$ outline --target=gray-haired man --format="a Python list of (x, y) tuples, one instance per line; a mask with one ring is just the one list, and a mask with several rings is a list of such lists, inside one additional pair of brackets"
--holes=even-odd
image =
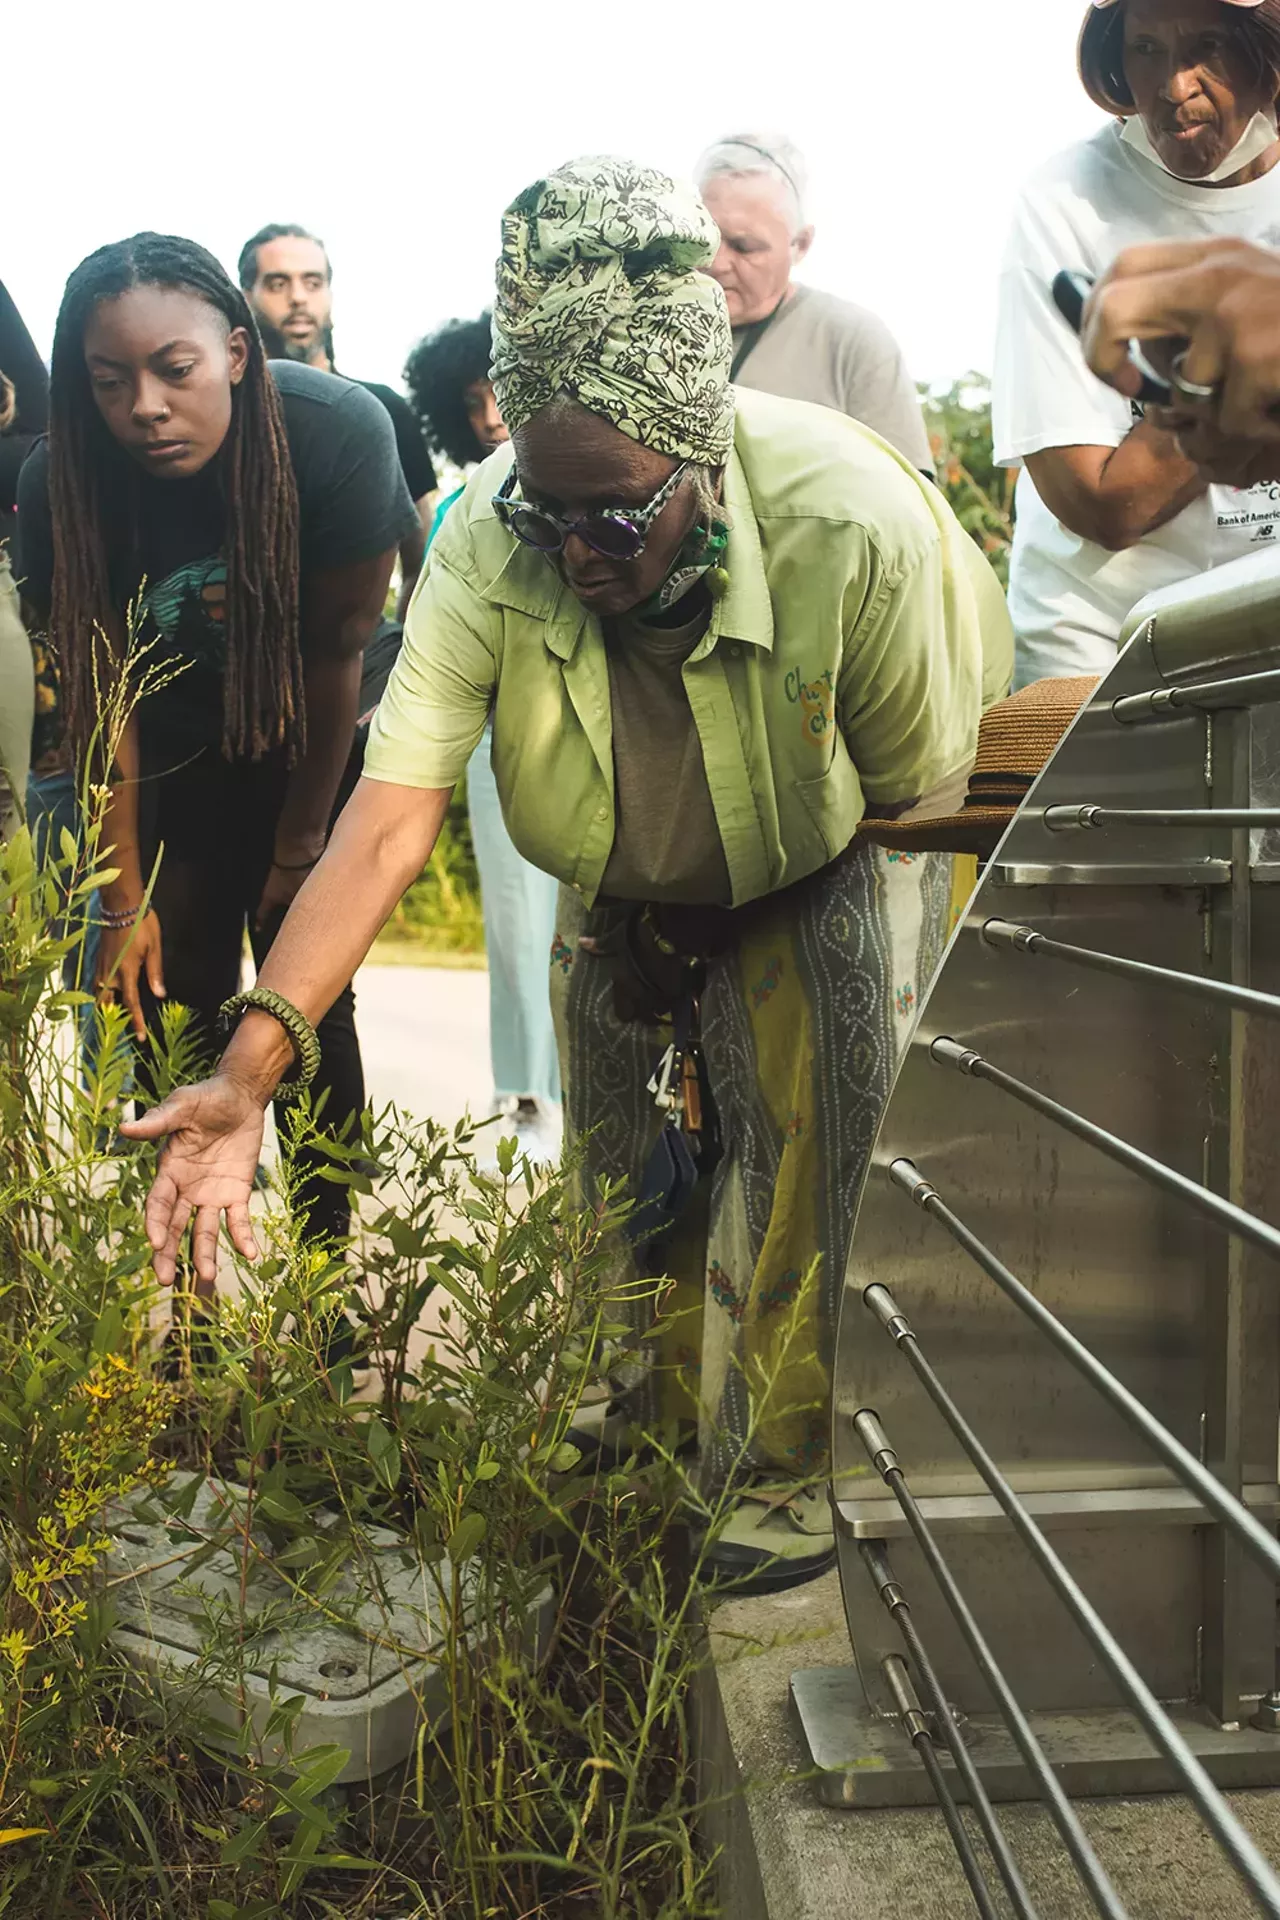
[(778, 135), (740, 133), (718, 140), (700, 157), (695, 176), (702, 198), (721, 231), (722, 245), (709, 271), (724, 289), (735, 340), (734, 380), (740, 385), (840, 410), (875, 430), (920, 470), (932, 474), (932, 460), (917, 393), (896, 340), (876, 314), (791, 279), (794, 269), (809, 251), (814, 230), (805, 217), (805, 165), (795, 145)]

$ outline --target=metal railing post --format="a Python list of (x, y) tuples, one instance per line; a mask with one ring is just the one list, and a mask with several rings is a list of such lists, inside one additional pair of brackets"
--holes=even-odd
[[(1251, 1251), (1238, 1235), (1206, 1234), (1207, 1307), (1206, 1320), (1204, 1449), (1207, 1467), (1237, 1499), (1244, 1486), (1244, 1389)], [(1259, 1583), (1234, 1534), (1220, 1524), (1207, 1528), (1204, 1543), (1205, 1600), (1201, 1660), (1202, 1698), (1221, 1724), (1236, 1727), (1247, 1715), (1243, 1661), (1245, 1610)], [(1220, 1095), (1206, 1147), (1206, 1183), (1242, 1210), (1250, 1206), (1245, 1175), (1248, 1056), (1252, 1021), (1238, 1006), (1214, 1015), (1220, 1038)], [(1217, 977), (1246, 990), (1252, 985), (1252, 900), (1250, 828), (1238, 826), (1232, 834), (1232, 883), (1213, 900), (1206, 923), (1211, 936), (1210, 969)], [(1250, 714), (1221, 711), (1211, 716), (1208, 763), (1214, 807), (1247, 809), (1252, 796)]]

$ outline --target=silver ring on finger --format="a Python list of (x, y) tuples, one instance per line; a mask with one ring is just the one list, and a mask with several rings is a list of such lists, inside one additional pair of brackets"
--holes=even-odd
[(1220, 398), (1222, 387), (1221, 381), (1208, 385), (1188, 380), (1185, 376), (1183, 370), (1189, 349), (1186, 349), (1172, 360), (1170, 371), (1170, 382), (1176, 394), (1184, 401), (1194, 405), (1213, 403)]

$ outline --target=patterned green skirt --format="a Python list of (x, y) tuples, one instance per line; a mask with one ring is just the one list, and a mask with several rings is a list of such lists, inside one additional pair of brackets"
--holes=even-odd
[[(666, 1245), (662, 1259), (673, 1283), (649, 1334), (656, 1399), (649, 1416), (697, 1418), (704, 1471), (713, 1479), (747, 1454), (755, 1465), (799, 1478), (821, 1470), (828, 1448), (830, 1372), (835, 1317), (857, 1196), (894, 1068), (950, 929), (952, 876), (947, 856), (901, 854), (869, 846), (754, 914), (738, 945), (712, 964), (702, 1004), (702, 1048), (720, 1119), (725, 1156)], [(596, 930), (579, 897), (564, 889), (552, 957), (552, 1000), (560, 1048), (568, 1141), (586, 1140), (584, 1174), (592, 1189), (600, 1174), (636, 1185), (662, 1120), (646, 1087), (669, 1037), (662, 1030), (617, 1021), (605, 968), (578, 949), (579, 938)]]

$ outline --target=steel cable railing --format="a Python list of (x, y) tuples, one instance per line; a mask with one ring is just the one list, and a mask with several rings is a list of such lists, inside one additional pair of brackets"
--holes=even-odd
[(1247, 708), (1280, 701), (1280, 672), (1270, 671), (1212, 682), (1176, 687), (1165, 687), (1120, 697), (1110, 707), (1111, 716), (1122, 725), (1138, 725), (1170, 718), (1185, 718), (1197, 713)]
[(1160, 966), (1062, 942), (1028, 926), (992, 918), (981, 927), (981, 937), (988, 946), (1025, 955), (1056, 958), (1084, 968), (1135, 981), (1140, 984), (1186, 994), (1236, 1010), (1273, 1018), (1280, 1017), (1280, 997), (1201, 975), (1182, 973)]
[(1252, 1215), (1046, 1095), (1033, 1086), (1012, 1076), (948, 1036), (934, 1039), (929, 1050), (933, 1062), (994, 1085), (1159, 1188), (1182, 1199), (1219, 1225), (1280, 1258), (1280, 1233)]
[[(881, 1671), (898, 1710), (901, 1727), (917, 1753), (928, 1776), (981, 1920), (1000, 1920), (999, 1913), (940, 1761), (930, 1724), (911, 1685), (909, 1671), (901, 1657), (889, 1655), (881, 1663)], [(1018, 1905), (1019, 1920), (1037, 1920), (1033, 1909), (1027, 1905)]]
[(876, 1414), (863, 1410), (853, 1423), (873, 1465), (891, 1490), (986, 1685), (1033, 1780), (1045, 1802), (1066, 1849), (1099, 1914), (1107, 1920), (1127, 1920), (1126, 1911), (1096, 1855), (1080, 1821), (1045, 1752), (952, 1573), (934, 1533), (911, 1492), (896, 1455)]
[(1185, 809), (1141, 809), (1113, 808), (1089, 804), (1058, 803), (1045, 808), (1039, 816), (1046, 829), (1053, 832), (1085, 831), (1128, 826), (1208, 830), (1245, 829), (1280, 827), (1280, 809), (1247, 808)]
[(864, 1291), (865, 1304), (906, 1358), (918, 1380), (1049, 1583), (1095, 1651), (1157, 1750), (1161, 1753), (1264, 1914), (1280, 1920), (1280, 1879), (1212, 1782), (1207, 1771), (992, 1458), (947, 1391), (889, 1290), (874, 1284)]
[[(908, 1443), (855, 1310), (837, 1349), (837, 1420), (836, 1479), (860, 1473), (863, 1452), (884, 1484), (841, 1500), (841, 1576), (863, 1679), (859, 1724), (893, 1710), (915, 1750), (862, 1733), (842, 1786), (856, 1804), (862, 1755), (884, 1754), (896, 1777), (876, 1804), (916, 1804), (929, 1774), (978, 1911), (1035, 1912), (993, 1804), (1037, 1790), (1096, 1912), (1120, 1920), (1126, 1910), (1067, 1794), (1182, 1789), (1261, 1912), (1280, 1920), (1280, 1878), (1224, 1797), (1223, 1787), (1280, 1781), (1280, 1754), (1250, 1705), (1275, 1676), (1270, 1590), (1280, 1588), (1276, 1475), (1244, 1464), (1271, 1452), (1280, 1310), (1249, 1248), (1280, 1257), (1280, 1228), (1249, 1209), (1267, 1174), (1280, 990), (1265, 993), (1280, 926), (1280, 892), (1258, 891), (1276, 872), (1251, 868), (1251, 832), (1280, 827), (1280, 797), (1280, 719), (1251, 713), (1280, 702), (1280, 567), (1274, 554), (1158, 596), (1128, 624), (1130, 644), (1024, 805), (980, 887), (972, 930), (935, 984), (884, 1122), (888, 1186), (864, 1195), (847, 1279), (849, 1308), (865, 1303), (912, 1371), (902, 1406), (932, 1408), (915, 1496), (892, 1442)], [(976, 1267), (1016, 1311), (1011, 1351), (1030, 1376), (971, 1425), (964, 1393), (995, 1297), (969, 1276)], [(1124, 1327), (1154, 1382), (1150, 1406), (1071, 1327), (1077, 1312)], [(1023, 1461), (1032, 1382), (1051, 1400), (1063, 1460), (1094, 1461), (1082, 1485)], [(1117, 1072), (1125, 1076), (1124, 1111), (1145, 1115), (1162, 1158), (1097, 1123)], [(1170, 1204), (1137, 1207), (1126, 1182), (1100, 1181), (1087, 1155), (1058, 1156), (1063, 1133), (1124, 1168)], [(995, 1088), (948, 1128), (930, 1064)], [(840, 1752), (816, 1695), (796, 1692), (815, 1757), (835, 1775)], [(1039, 1298), (1038, 1262), (1066, 1219), (1067, 1300)], [(1039, 1634), (1042, 1579), (1067, 1611), (1084, 1644), (1064, 1661), (1051, 1623)], [(1140, 989), (1143, 1019), (1105, 999), (1094, 1023), (1087, 988), (1102, 973)], [(989, 1245), (965, 1218), (970, 1181), (999, 1199), (1001, 1228)], [(923, 1343), (878, 1275), (920, 1274)], [(1040, 1061), (1077, 1044), (1069, 1106), (1042, 1088)], [(1095, 1394), (1165, 1469), (1157, 1492), (1119, 1427), (1099, 1438)], [(983, 949), (1063, 970), (1044, 982), (997, 980)], [(1134, 960), (1108, 949), (1127, 903), (1142, 922)], [(885, 1535), (915, 1543), (904, 1577), (923, 1588), (907, 1603)], [(905, 1196), (948, 1238), (937, 1247), (900, 1217)], [(1184, 1316), (1195, 1298), (1203, 1308), (1201, 1347), (1184, 1352)], [(996, 1027), (999, 1065), (958, 1035)], [(1042, 890), (1026, 917), (1004, 911), (1017, 886)], [(1098, 1264), (1084, 1254), (1075, 1226), (1083, 1209), (1090, 1249), (1108, 1249)], [(1220, 1231), (1212, 1242), (1186, 1231), (1193, 1213)], [(1003, 1544), (989, 1561), (981, 1541), (995, 1526)], [(1155, 1364), (1169, 1350), (1180, 1357), (1167, 1379)]]
[[(860, 1545), (861, 1557), (882, 1604), (897, 1627), (927, 1695), (935, 1721), (968, 1794), (969, 1801), (1019, 1920), (1037, 1920), (1037, 1915), (989, 1797), (961, 1735), (957, 1722), (914, 1621), (904, 1592), (894, 1578), (883, 1544), (864, 1540)], [(990, 1896), (983, 1880), (981, 1893), (969, 1879), (981, 1912)]]
[(1181, 1482), (1226, 1526), (1235, 1532), (1248, 1551), (1270, 1576), (1280, 1582), (1280, 1543), (1138, 1399), (1063, 1324), (980, 1240), (945, 1203), (912, 1162), (898, 1159), (888, 1170), (892, 1182), (944, 1228), (949, 1235), (1121, 1415), (1137, 1430)]

